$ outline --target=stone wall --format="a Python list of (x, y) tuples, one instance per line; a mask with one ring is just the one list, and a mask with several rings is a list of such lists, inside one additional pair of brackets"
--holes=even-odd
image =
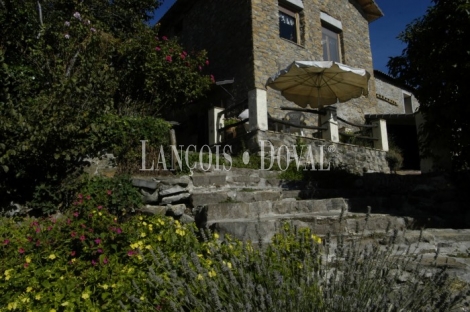
[(270, 151), (270, 147), (269, 143), (273, 145), (275, 157), (282, 157), (285, 153), (286, 148), (280, 146), (288, 146), (292, 151), (292, 147), (299, 143), (306, 146), (310, 145), (313, 153), (315, 165), (318, 170), (320, 159), (320, 150), (322, 146), (324, 156), (323, 161), (324, 163), (323, 168), (327, 168), (330, 163), (332, 169), (339, 169), (352, 174), (359, 174), (376, 172), (381, 173), (391, 173), (386, 158), (386, 152), (372, 148), (342, 143), (335, 143), (319, 139), (305, 137), (301, 137), (290, 134), (270, 131), (261, 131), (257, 130), (247, 134), (245, 137), (245, 146), (253, 152), (261, 152), (261, 145), (260, 141), (264, 141), (264, 150), (267, 164), (269, 164), (268, 158)]
[[(253, 0), (253, 28), (255, 84), (255, 88), (264, 88), (267, 79), (280, 69), (285, 67), (296, 60), (323, 60), (321, 25), (320, 12), (325, 12), (341, 22), (343, 27), (341, 38), (342, 62), (350, 66), (363, 68), (372, 74), (373, 70), (368, 23), (364, 17), (362, 9), (353, 1), (331, 0), (303, 0), (304, 8), (303, 12), (304, 20), (304, 42), (302, 46), (279, 37), (278, 0)], [(372, 76), (369, 84), (370, 90), (369, 97), (352, 100), (338, 105), (338, 115), (352, 122), (363, 123), (365, 113), (374, 114), (377, 102), (375, 94), (374, 80)], [(280, 106), (296, 106), (285, 99), (278, 92), (268, 88), (268, 112), (272, 117), (283, 118), (286, 112), (279, 110)], [(309, 116), (309, 124), (315, 124), (316, 116)]]
[[(373, 71), (368, 22), (360, 5), (355, 0), (303, 0), (304, 9), (301, 13), (303, 22), (302, 46), (279, 37), (279, 11), (278, 0), (178, 0), (162, 20), (161, 34), (173, 34), (181, 37), (182, 43), (190, 49), (204, 49), (208, 51), (211, 64), (209, 68), (217, 80), (230, 79), (234, 78), (235, 82), (228, 90), (234, 95), (236, 104), (247, 98), (247, 92), (255, 88), (264, 89), (267, 79), (278, 71), (296, 60), (323, 60), (320, 12), (325, 12), (342, 23), (341, 46), (343, 63), (355, 67), (364, 68), (372, 75)], [(354, 123), (363, 123), (365, 114), (375, 114), (377, 103), (374, 78), (371, 76), (369, 96), (356, 99), (338, 105), (338, 115)], [(280, 106), (296, 106), (285, 99), (278, 92), (268, 88), (268, 112), (272, 117), (281, 118), (285, 117), (285, 112), (280, 110)], [(317, 116), (308, 114), (307, 124), (316, 125)]]
[[(400, 87), (382, 79), (378, 77), (375, 78), (376, 92), (378, 97), (377, 114), (405, 114), (404, 98), (404, 90)], [(407, 94), (411, 94), (412, 109), (413, 113), (419, 107), (419, 103), (415, 97), (409, 92), (405, 91)]]

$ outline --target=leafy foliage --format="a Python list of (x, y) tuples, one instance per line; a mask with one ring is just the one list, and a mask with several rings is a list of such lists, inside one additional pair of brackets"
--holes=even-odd
[[(7, 0), (0, 3), (0, 110), (0, 197), (4, 204), (11, 201), (26, 202), (33, 197), (58, 204), (65, 200), (60, 190), (65, 187), (65, 179), (78, 175), (85, 158), (106, 150), (116, 149), (122, 158), (130, 155), (130, 145), (138, 147), (143, 136), (150, 134), (155, 135), (156, 128), (160, 127), (154, 140), (164, 142), (163, 122), (145, 116), (153, 116), (176, 105), (187, 104), (207, 91), (212, 79), (206, 72), (208, 63), (205, 52), (186, 52), (176, 41), (156, 38), (158, 27), (150, 27), (145, 23), (161, 1), (151, 0), (127, 1), (76, 1), (48, 0), (36, 2)], [(107, 128), (115, 126), (132, 134), (109, 138), (113, 133)], [(128, 130), (131, 125), (137, 127), (134, 132)]]
[(468, 104), (469, 90), (467, 83), (470, 79), (470, 40), (469, 42), (470, 4), (467, 0), (448, 1), (442, 0), (433, 0), (435, 6), (431, 6), (423, 17), (414, 21), (400, 34), (399, 39), (407, 45), (400, 56), (391, 58), (388, 65), (391, 74), (415, 89), (414, 93), (420, 104), (419, 112), (423, 115), (425, 122), (420, 131), (422, 141), (421, 148), (425, 155), (437, 157), (442, 154), (446, 157), (452, 158), (454, 169), (468, 169), (470, 164), (470, 138), (467, 134), (470, 130), (470, 123), (468, 119), (470, 108)]

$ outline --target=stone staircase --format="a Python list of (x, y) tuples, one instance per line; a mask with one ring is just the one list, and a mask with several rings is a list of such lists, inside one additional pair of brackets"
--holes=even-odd
[[(227, 233), (244, 240), (269, 242), (286, 221), (293, 226), (311, 228), (313, 232), (322, 237), (329, 235), (336, 237), (340, 235), (350, 238), (359, 237), (385, 240), (395, 232), (399, 249), (405, 250), (409, 247), (423, 257), (423, 265), (437, 267), (445, 265), (463, 280), (470, 282), (470, 229), (430, 228), (421, 232), (419, 228), (423, 222), (418, 217), (400, 213), (401, 209), (385, 211), (382, 207), (390, 207), (389, 198), (381, 198), (368, 193), (352, 198), (327, 196), (334, 193), (348, 194), (346, 191), (316, 189), (304, 183), (279, 180), (277, 172), (233, 168), (229, 171), (194, 172), (190, 178), (186, 176), (177, 178), (160, 177), (152, 179), (134, 179), (134, 185), (140, 187), (151, 204), (144, 207), (143, 212), (171, 215), (185, 222), (195, 221), (200, 226), (206, 226), (222, 234)], [(367, 205), (371, 201), (372, 213), (367, 214)], [(379, 212), (374, 211), (374, 206), (381, 202)], [(320, 195), (325, 198), (311, 198)], [(421, 234), (422, 240), (418, 242)], [(335, 244), (333, 239), (331, 247)]]

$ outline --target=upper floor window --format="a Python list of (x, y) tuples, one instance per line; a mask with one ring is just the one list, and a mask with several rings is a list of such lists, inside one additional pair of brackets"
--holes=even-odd
[(340, 34), (342, 29), (342, 23), (329, 15), (325, 13), (321, 12), (322, 36), (323, 59), (326, 61), (330, 61), (341, 62), (341, 38)]
[(279, 33), (280, 37), (289, 40), (298, 44), (302, 43), (301, 42), (301, 32), (299, 12), (303, 9), (303, 5), (302, 1), (298, 0), (282, 0), (282, 3), (279, 3)]

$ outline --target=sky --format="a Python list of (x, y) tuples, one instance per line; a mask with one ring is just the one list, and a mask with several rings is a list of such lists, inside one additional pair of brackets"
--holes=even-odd
[[(387, 64), (389, 57), (401, 55), (402, 51), (406, 46), (397, 39), (398, 34), (405, 29), (407, 25), (415, 19), (422, 16), (426, 13), (426, 9), (432, 4), (430, 0), (374, 0), (384, 13), (383, 17), (369, 24), (372, 53), (374, 68), (384, 72), (388, 74)], [(155, 20), (159, 20), (162, 15), (171, 7), (175, 0), (164, 0), (163, 4), (156, 12)]]

